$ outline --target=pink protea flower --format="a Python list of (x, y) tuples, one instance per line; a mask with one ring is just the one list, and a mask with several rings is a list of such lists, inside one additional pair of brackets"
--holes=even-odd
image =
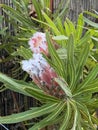
[(64, 92), (63, 91), (60, 87), (54, 80), (54, 78), (57, 78), (58, 77), (55, 71), (54, 70), (47, 62), (42, 56), (42, 54), (38, 54), (40, 53), (36, 54), (33, 54), (33, 58), (28, 60), (23, 60), (22, 63), (22, 69), (28, 73), (35, 83), (47, 93), (49, 94), (60, 98), (64, 96)]
[(48, 53), (48, 48), (47, 44), (46, 37), (45, 33), (39, 32), (35, 32), (37, 33), (33, 34), (32, 38), (30, 38), (29, 42), (30, 48), (33, 52), (34, 53), (43, 53), (47, 55)]

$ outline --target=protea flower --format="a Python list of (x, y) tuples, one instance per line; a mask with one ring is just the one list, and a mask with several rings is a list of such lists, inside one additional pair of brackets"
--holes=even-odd
[(33, 52), (34, 53), (43, 53), (47, 55), (48, 55), (48, 48), (46, 38), (45, 33), (39, 32), (35, 32), (37, 33), (33, 34), (32, 38), (30, 38), (29, 42), (30, 48)]
[(22, 69), (27, 72), (36, 84), (47, 93), (53, 96), (55, 96), (61, 98), (64, 96), (64, 92), (63, 91), (59, 86), (54, 80), (54, 78), (57, 78), (58, 77), (55, 71), (54, 70), (47, 62), (43, 57), (41, 53), (40, 55), (39, 53), (37, 54), (33, 54), (33, 58), (28, 60), (23, 60), (22, 63)]

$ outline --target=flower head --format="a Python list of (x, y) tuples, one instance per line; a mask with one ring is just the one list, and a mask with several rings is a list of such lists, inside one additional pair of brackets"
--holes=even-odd
[(45, 33), (39, 32), (35, 32), (37, 33), (33, 34), (32, 39), (31, 37), (29, 41), (30, 49), (35, 53), (41, 53), (41, 52), (47, 55), (48, 53), (48, 48), (46, 38)]
[(58, 77), (55, 71), (54, 70), (47, 62), (43, 57), (41, 53), (40, 55), (39, 53), (37, 54), (33, 54), (33, 58), (28, 60), (23, 60), (22, 63), (22, 69), (27, 72), (36, 84), (46, 92), (51, 95), (57, 96), (57, 97), (65, 93), (60, 89), (60, 88), (58, 84), (54, 81), (55, 80), (53, 79)]

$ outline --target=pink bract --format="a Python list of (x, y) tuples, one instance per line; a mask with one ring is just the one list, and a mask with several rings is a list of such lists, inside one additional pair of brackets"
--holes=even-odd
[(55, 81), (54, 79), (58, 77), (56, 73), (52, 67), (47, 63), (46, 59), (43, 58), (42, 54), (38, 54), (40, 53), (36, 54), (33, 54), (33, 58), (28, 60), (23, 60), (22, 63), (22, 69), (28, 73), (35, 83), (36, 84), (47, 93), (53, 96), (59, 97), (63, 95), (64, 95), (64, 93), (62, 89), (60, 87)]
[(46, 37), (45, 33), (39, 32), (37, 32), (34, 34), (33, 35), (30, 39), (29, 42), (30, 48), (33, 52), (34, 53), (43, 53), (47, 55), (48, 55), (48, 48), (47, 44)]

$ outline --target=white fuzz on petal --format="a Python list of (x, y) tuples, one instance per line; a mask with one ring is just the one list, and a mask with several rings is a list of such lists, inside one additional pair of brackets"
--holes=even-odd
[(46, 38), (45, 33), (39, 32), (35, 32), (37, 33), (33, 34), (32, 39), (31, 37), (28, 43), (30, 45), (30, 49), (34, 52), (32, 53), (41, 53), (41, 52), (47, 55), (48, 53), (48, 48)]
[(38, 54), (40, 53), (36, 54), (33, 54), (33, 58), (28, 60), (23, 60), (22, 63), (22, 69), (28, 73), (31, 75), (29, 76), (37, 75), (35, 76), (41, 75), (41, 74), (43, 70), (43, 68), (48, 67), (46, 66), (50, 66), (47, 62), (42, 56), (42, 54)]
[(22, 63), (22, 69), (27, 72), (29, 72), (29, 71), (31, 67), (29, 60), (23, 60)]
[(57, 78), (58, 77), (56, 73), (52, 67), (48, 64), (46, 60), (42, 55), (42, 54), (37, 53), (39, 54), (34, 53), (33, 56), (34, 57), (28, 60), (23, 60), (22, 63), (22, 69), (28, 73), (33, 80), (35, 84), (36, 84), (41, 88), (47, 93), (51, 95), (53, 95), (57, 97), (61, 97), (62, 98), (65, 94), (61, 88), (59, 86), (54, 80), (54, 78)]

